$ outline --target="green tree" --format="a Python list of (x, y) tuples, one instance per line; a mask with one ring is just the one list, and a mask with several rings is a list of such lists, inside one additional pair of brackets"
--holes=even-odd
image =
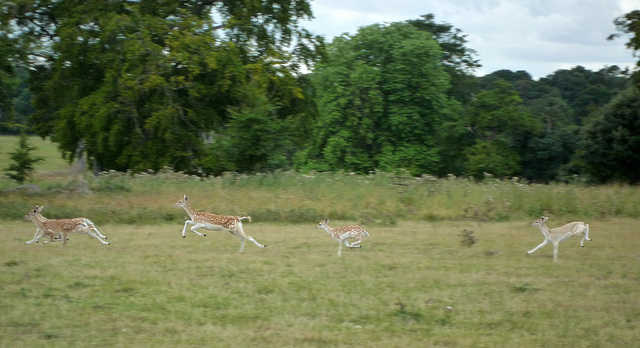
[(556, 180), (569, 174), (569, 165), (575, 154), (578, 144), (580, 127), (574, 123), (572, 108), (562, 99), (557, 88), (551, 87), (539, 82), (527, 82), (519, 81), (516, 88), (524, 94), (523, 101), (534, 118), (538, 120), (544, 126), (544, 133), (534, 136), (529, 142), (522, 161), (522, 176), (538, 182), (548, 182)]
[(13, 103), (12, 102), (12, 94), (16, 87), (15, 64), (15, 59), (14, 55), (15, 51), (14, 42), (7, 35), (7, 33), (0, 30), (0, 132), (5, 132), (13, 128), (15, 119)]
[(582, 125), (582, 120), (589, 116), (591, 112), (605, 105), (620, 92), (626, 88), (627, 80), (625, 73), (616, 66), (602, 69), (596, 72), (591, 71), (581, 66), (579, 66), (566, 70), (559, 70), (548, 76), (540, 79), (541, 84), (557, 88), (561, 97), (570, 107), (572, 111), (573, 124)]
[(573, 125), (560, 127), (545, 131), (544, 136), (532, 138), (528, 145), (528, 151), (523, 155), (522, 175), (528, 179), (540, 182), (549, 182), (557, 180), (563, 180), (572, 174), (580, 174), (579, 170), (574, 165), (573, 161), (580, 142), (580, 127)]
[(36, 148), (29, 145), (26, 133), (22, 132), (20, 136), (18, 145), (14, 151), (10, 153), (10, 159), (13, 163), (3, 170), (7, 172), (6, 176), (21, 184), (35, 171), (34, 164), (44, 160), (42, 157), (34, 157), (32, 153)]
[(449, 88), (449, 78), (441, 63), (442, 51), (430, 33), (418, 29), (406, 23), (393, 23), (389, 25), (373, 25), (362, 28), (353, 36), (345, 35), (337, 38), (327, 48), (327, 61), (317, 65), (313, 76), (316, 88), (319, 119), (308, 149), (300, 155), (298, 164), (308, 169), (337, 170), (341, 169), (363, 173), (377, 169), (387, 171), (403, 168), (414, 174), (431, 173), (436, 172), (440, 165), (438, 130), (454, 104), (446, 94)]
[(513, 89), (512, 85), (503, 80), (499, 80), (494, 83), (495, 89), (481, 91), (469, 104), (466, 109), (468, 129), (474, 134), (476, 141), (467, 154), (467, 163), (466, 174), (482, 179), (485, 172), (498, 176), (512, 176), (520, 174), (522, 158), (526, 151), (527, 144), (532, 135), (539, 133), (542, 127), (539, 121), (535, 119), (524, 105), (518, 93)]
[(442, 55), (441, 59), (444, 68), (450, 76), (450, 82), (451, 86), (447, 94), (461, 102), (468, 102), (472, 95), (472, 90), (476, 81), (473, 72), (481, 66), (478, 59), (476, 59), (476, 51), (466, 46), (467, 40), (467, 36), (459, 29), (448, 23), (436, 23), (434, 14), (422, 15), (420, 19), (410, 20), (405, 22), (423, 31), (430, 33), (434, 39), (438, 42), (442, 50)]
[(579, 151), (579, 158), (584, 165), (588, 174), (598, 182), (624, 182), (634, 184), (640, 183), (640, 173), (635, 169), (640, 167), (640, 93), (637, 88), (631, 87), (616, 98), (587, 122), (582, 131), (582, 139)]
[(250, 86), (257, 86), (275, 112), (269, 113), (278, 123), (302, 116), (300, 99), (306, 98), (295, 78), (303, 63), (311, 64), (322, 47), (322, 40), (297, 27), (297, 21), (312, 16), (307, 0), (273, 0), (256, 3), (246, 0), (236, 2), (172, 0), (162, 2), (147, 0), (137, 2), (50, 0), (36, 2), (21, 0), (3, 7), (0, 19), (5, 31), (15, 26), (24, 47), (30, 47), (30, 55), (41, 56), (31, 64), (35, 114), (29, 119), (40, 136), (50, 135), (70, 161), (77, 155), (78, 145), (82, 144), (95, 169), (135, 170), (158, 169), (168, 165), (177, 170), (198, 172), (199, 161), (206, 153), (205, 140), (212, 135), (224, 133), (236, 110), (243, 109), (244, 90)]
[(579, 133), (583, 120), (608, 102), (627, 85), (626, 73), (614, 65), (594, 72), (579, 66), (568, 70), (559, 70), (535, 82), (526, 71), (499, 70), (478, 79), (476, 95), (485, 90), (496, 89), (496, 83), (507, 80), (522, 99), (522, 104), (534, 118), (544, 126), (544, 131), (533, 135), (525, 146), (526, 150), (521, 150), (521, 175), (531, 180), (547, 182), (562, 178), (572, 174), (579, 174), (579, 168), (574, 160), (579, 141)]
[[(634, 10), (615, 19), (614, 23), (619, 33), (611, 34), (608, 38), (610, 41), (625, 34), (629, 36), (629, 40), (626, 42), (625, 46), (633, 51), (634, 56), (638, 57), (637, 52), (640, 51), (640, 10)], [(634, 82), (639, 89), (640, 87), (640, 58), (636, 64), (636, 70), (633, 76)]]
[(23, 67), (18, 67), (16, 70), (16, 76), (19, 82), (16, 87), (13, 99), (13, 103), (15, 114), (15, 122), (20, 125), (26, 126), (28, 116), (32, 114), (34, 110), (31, 104), (31, 94), (29, 90), (29, 82), (28, 84), (29, 74)]
[(232, 111), (224, 133), (215, 135), (208, 148), (206, 157), (201, 160), (201, 167), (208, 172), (216, 175), (226, 171), (251, 172), (268, 172), (280, 169), (288, 169), (291, 165), (296, 141), (291, 120), (279, 120), (277, 116), (277, 110), (255, 86), (249, 86), (245, 91), (244, 105)]
[(466, 174), (474, 177), (478, 179), (483, 178), (485, 174), (490, 174), (497, 177), (507, 177), (517, 175), (521, 169), (521, 158), (519, 154), (504, 141), (497, 141), (477, 140), (475, 144), (467, 150), (467, 155)]

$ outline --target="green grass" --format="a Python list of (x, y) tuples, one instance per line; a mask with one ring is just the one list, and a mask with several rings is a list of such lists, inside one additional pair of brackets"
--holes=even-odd
[[(345, 173), (314, 173), (306, 175), (291, 172), (248, 176), (228, 173), (220, 177), (203, 179), (166, 171), (151, 175), (108, 173), (96, 178), (86, 174), (80, 177), (59, 156), (52, 143), (32, 137), (39, 154), (47, 157), (29, 183), (38, 185), (40, 191), (13, 190), (20, 186), (4, 178), (0, 178), (0, 314), (0, 347), (108, 347), (112, 346), (173, 347), (350, 347), (629, 347), (640, 341), (640, 255), (637, 226), (640, 215), (640, 187), (622, 185), (589, 186), (582, 184), (533, 185), (514, 180), (489, 180), (479, 183), (461, 178), (401, 178), (385, 173), (360, 177)], [(227, 233), (210, 231), (204, 239), (188, 231), (186, 240), (180, 237), (186, 213), (170, 206), (187, 193), (195, 210), (254, 217), (252, 223), (245, 223), (245, 231), (269, 247), (261, 250), (248, 243), (244, 254), (238, 253), (239, 241)], [(23, 243), (33, 237), (35, 226), (21, 218), (36, 205), (45, 205), (44, 215), (51, 218), (88, 216), (113, 243), (107, 247), (85, 235), (72, 235), (67, 246)], [(551, 216), (550, 228), (578, 219), (590, 223), (593, 241), (580, 248), (577, 237), (561, 244), (558, 263), (553, 263), (551, 245), (527, 256), (525, 252), (542, 242), (542, 234), (529, 224), (542, 214)], [(314, 225), (327, 216), (333, 226), (356, 222), (364, 225), (371, 234), (360, 249), (344, 250), (341, 259), (336, 256), (337, 244)], [(0, 161), (4, 162), (14, 146), (10, 137), (0, 137)]]
[[(182, 222), (156, 225), (96, 224), (112, 244), (107, 247), (85, 235), (72, 235), (67, 246), (23, 243), (32, 238), (35, 227), (29, 221), (4, 222), (0, 230), (4, 238), (0, 246), (0, 346), (59, 347), (73, 346), (342, 347), (481, 347), (633, 347), (640, 338), (640, 251), (637, 247), (637, 219), (591, 220), (591, 242), (581, 249), (577, 237), (561, 244), (558, 263), (552, 261), (552, 247), (546, 247), (529, 256), (525, 252), (543, 240), (541, 234), (526, 221), (488, 223), (468, 222), (400, 222), (395, 226), (366, 226), (371, 234), (360, 249), (344, 250), (341, 259), (336, 256), (337, 244), (312, 224), (245, 223), (246, 232), (269, 247), (260, 249), (248, 243), (244, 253), (238, 253), (239, 241), (227, 233), (209, 231), (207, 238), (188, 232), (186, 240), (181, 238)], [(473, 247), (462, 246), (459, 234), (465, 229), (472, 231), (477, 240)], [(348, 223), (335, 221), (334, 226)]]

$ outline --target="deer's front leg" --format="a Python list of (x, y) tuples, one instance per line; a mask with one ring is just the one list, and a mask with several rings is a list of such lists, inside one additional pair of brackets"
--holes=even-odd
[(543, 247), (549, 243), (547, 239), (546, 239), (536, 247), (533, 249), (528, 251), (528, 252), (526, 253), (531, 254), (537, 250)]
[[(201, 236), (206, 236), (206, 234), (196, 231), (197, 228), (204, 227), (202, 224), (194, 223), (194, 226), (191, 227), (191, 231)], [(184, 232), (183, 234), (183, 239), (184, 237)]]
[(42, 237), (43, 233), (43, 232), (39, 227), (36, 231), (33, 239), (24, 243), (27, 245), (31, 244), (34, 242), (36, 242), (36, 244), (41, 237)]
[[(48, 236), (50, 240), (48, 241), (43, 242), (43, 244), (47, 244), (51, 243), (63, 241), (62, 240), (63, 237), (58, 238), (57, 239), (55, 235), (50, 235)], [(67, 238), (65, 237), (64, 237), (65, 239)]]
[[(184, 225), (182, 233), (183, 238), (186, 238), (186, 231), (187, 225), (191, 224), (193, 225), (197, 224), (193, 221), (189, 220), (186, 220)], [(192, 227), (192, 232), (194, 228), (198, 228), (194, 226), (194, 227)], [(195, 233), (200, 234), (199, 232), (195, 231), (194, 231)]]

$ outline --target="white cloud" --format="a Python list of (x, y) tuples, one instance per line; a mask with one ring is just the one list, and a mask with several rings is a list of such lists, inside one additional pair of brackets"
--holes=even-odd
[(431, 0), (373, 0), (361, 1), (313, 0), (311, 4), (315, 19), (302, 25), (317, 34), (324, 35), (328, 41), (344, 33), (355, 34), (360, 27), (377, 23), (387, 23), (418, 18), (422, 15), (434, 13), (436, 22), (446, 22), (461, 30), (467, 35), (468, 47), (476, 50), (483, 68), (477, 73), (484, 74), (500, 69), (525, 70), (535, 77), (542, 77), (552, 73), (556, 70), (581, 65), (593, 70), (598, 70), (608, 65), (633, 66), (636, 62), (631, 52), (624, 47), (624, 40), (606, 41), (607, 36), (615, 32), (613, 21), (617, 17), (640, 7), (640, 0), (622, 0), (614, 1), (592, 0)]
[(621, 12), (626, 13), (630, 12), (634, 10), (640, 10), (640, 1), (638, 0), (619, 0), (618, 3), (619, 8)]

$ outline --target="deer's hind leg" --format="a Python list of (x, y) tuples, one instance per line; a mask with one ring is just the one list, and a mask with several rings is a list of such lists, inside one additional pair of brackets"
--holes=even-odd
[(92, 231), (92, 229), (88, 229), (84, 232), (87, 234), (95, 238), (103, 244), (105, 245), (109, 245), (110, 243), (105, 241), (97, 234)]
[(103, 239), (107, 239), (107, 237), (100, 232), (97, 228), (93, 222), (88, 219), (85, 219), (85, 222), (89, 228), (91, 230), (95, 231), (95, 232), (99, 237)]
[(349, 247), (350, 248), (359, 248), (361, 247), (360, 243), (363, 241), (360, 239), (352, 243), (349, 243), (346, 238), (344, 241), (345, 246)]
[(229, 231), (232, 235), (236, 236), (241, 241), (241, 245), (239, 251), (240, 253), (244, 252), (245, 245), (246, 243), (246, 239), (244, 235), (239, 233), (236, 233), (232, 231)]
[(237, 234), (243, 241), (243, 247), (242, 249), (243, 251), (245, 239), (250, 241), (260, 248), (264, 248), (267, 246), (262, 244), (261, 244), (254, 239), (254, 238), (250, 236), (245, 233), (242, 227), (242, 224), (239, 224), (237, 228), (237, 232), (233, 234)]
[(581, 241), (581, 246), (584, 247), (584, 242), (585, 240), (590, 241), (593, 239), (590, 239), (588, 235), (589, 231), (589, 226), (590, 225), (586, 224), (585, 229), (583, 233), (583, 237)]
[(353, 248), (360, 248), (365, 236), (361, 235), (356, 237), (353, 237), (357, 239), (355, 242), (351, 243), (350, 247)]

